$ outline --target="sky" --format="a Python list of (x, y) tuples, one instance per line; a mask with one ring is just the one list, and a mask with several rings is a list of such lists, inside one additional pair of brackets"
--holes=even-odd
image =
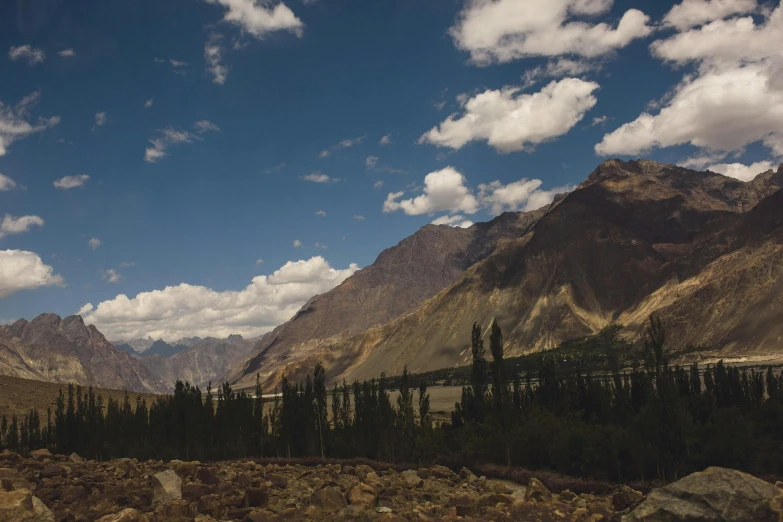
[(502, 212), (536, 209), (579, 184), (603, 160), (644, 158), (718, 172), (747, 181), (783, 161), (783, 10), (779, 1), (733, 0), (285, 0), (160, 0), (106, 1), (17, 0), (0, 3), (0, 318), (3, 324), (49, 311), (65, 316), (78, 313), (114, 341), (149, 335), (171, 341), (187, 336), (259, 335), (290, 318), (311, 296), (330, 290), (393, 245), (428, 223), (458, 226), (489, 220)]

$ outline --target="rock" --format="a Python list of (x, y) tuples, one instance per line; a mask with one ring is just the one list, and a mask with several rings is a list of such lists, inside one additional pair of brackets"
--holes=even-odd
[(553, 497), (550, 491), (536, 478), (531, 478), (525, 494), (525, 500), (535, 500), (538, 502), (549, 502), (553, 500)]
[(198, 481), (204, 484), (212, 485), (216, 485), (220, 482), (218, 478), (208, 469), (204, 467), (199, 467), (193, 475), (193, 479)]
[(265, 478), (275, 486), (282, 489), (286, 488), (288, 484), (288, 480), (284, 476), (277, 474), (267, 474)]
[(376, 508), (376, 512), (381, 513), (379, 514), (387, 513), (391, 513), (392, 511), (392, 509), (388, 507), (381, 506)]
[(145, 514), (141, 513), (135, 509), (127, 508), (115, 514), (106, 515), (98, 519), (97, 522), (149, 522), (149, 518)]
[(209, 495), (200, 498), (198, 502), (197, 508), (200, 513), (207, 514), (217, 519), (221, 518), (228, 509), (223, 503), (220, 495), (215, 494)]
[(38, 497), (32, 495), (31, 491), (26, 489), (22, 489), (9, 492), (0, 492), (0, 519), (4, 522), (54, 522), (54, 515)]
[(355, 467), (355, 473), (358, 478), (363, 481), (365, 480), (368, 473), (375, 473), (374, 469), (367, 465), (359, 465)]
[(349, 500), (352, 505), (357, 505), (370, 507), (374, 506), (377, 498), (377, 492), (370, 486), (363, 483), (359, 483), (350, 490), (349, 496)]
[(246, 489), (242, 504), (246, 507), (261, 507), (266, 505), (269, 499), (269, 497), (267, 489), (263, 487), (254, 487)]
[(48, 449), (38, 449), (30, 452), (29, 454), (32, 459), (40, 461), (47, 458), (51, 459), (53, 456)]
[(345, 498), (338, 488), (334, 486), (327, 486), (315, 492), (311, 497), (311, 502), (316, 505), (328, 510), (338, 510), (346, 507), (347, 503)]
[(476, 494), (472, 492), (457, 492), (451, 496), (448, 505), (455, 508), (458, 515), (461, 516), (469, 516), (476, 510), (478, 498)]
[(62, 466), (58, 465), (51, 465), (45, 467), (40, 471), (41, 477), (46, 478), (50, 478), (56, 476), (67, 475), (66, 469)]
[(152, 506), (156, 506), (168, 503), (172, 501), (182, 499), (182, 490), (181, 492), (182, 481), (174, 470), (167, 470), (154, 475), (153, 480), (154, 486)]
[(198, 468), (201, 462), (195, 461), (187, 461), (173, 460), (169, 463), (169, 467), (175, 471), (182, 479), (192, 477)]
[(71, 462), (80, 464), (84, 462), (84, 459), (77, 454), (76, 453), (72, 453), (69, 457), (69, 461)]
[(82, 499), (87, 496), (87, 492), (83, 486), (77, 485), (75, 486), (71, 485), (67, 485), (62, 487), (60, 497), (60, 501), (67, 503), (72, 503)]
[(443, 479), (447, 479), (451, 478), (452, 474), (451, 470), (445, 466), (437, 465), (432, 467), (429, 471), (431, 476)]
[(401, 475), (408, 487), (416, 487), (422, 485), (423, 480), (418, 474), (416, 470), (409, 469), (401, 473)]
[(776, 513), (773, 504), (781, 494), (780, 489), (771, 484), (739, 471), (716, 467), (711, 467), (702, 472), (694, 473), (665, 487), (653, 490), (633, 511), (622, 518), (622, 522), (756, 522), (781, 520), (780, 513)]
[(644, 495), (640, 492), (624, 485), (617, 491), (616, 491), (612, 497), (612, 504), (615, 510), (619, 511), (623, 511), (639, 503), (644, 500)]
[(280, 516), (270, 511), (266, 510), (259, 511), (254, 511), (246, 515), (244, 520), (247, 522), (278, 522), (281, 520)]
[(207, 485), (195, 482), (191, 482), (191, 483), (183, 485), (181, 488), (182, 497), (188, 500), (197, 501), (200, 497), (211, 494), (213, 493), (213, 489)]

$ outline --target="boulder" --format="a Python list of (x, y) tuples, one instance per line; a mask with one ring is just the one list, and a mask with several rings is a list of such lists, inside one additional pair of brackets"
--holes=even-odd
[(193, 475), (193, 479), (198, 481), (204, 484), (212, 485), (216, 485), (220, 482), (218, 478), (208, 469), (204, 467), (199, 467)]
[(265, 478), (275, 486), (279, 488), (286, 488), (288, 484), (288, 480), (285, 476), (277, 474), (267, 474)]
[[(367, 465), (357, 465), (354, 470), (356, 475), (360, 480), (364, 481), (368, 473), (374, 473), (374, 469)], [(346, 470), (351, 468), (350, 466), (346, 466)]]
[(266, 505), (269, 499), (269, 497), (267, 489), (263, 487), (251, 487), (246, 490), (243, 500), (243, 505), (246, 507), (261, 507)]
[(311, 498), (311, 502), (316, 505), (328, 510), (338, 510), (346, 507), (347, 503), (345, 498), (340, 489), (334, 486), (327, 486), (315, 492)]
[(182, 497), (189, 500), (196, 501), (203, 496), (208, 495), (213, 493), (213, 488), (207, 485), (196, 482), (192, 482), (184, 485), (181, 488)]
[(349, 500), (352, 505), (357, 505), (361, 506), (374, 507), (377, 497), (376, 491), (370, 486), (363, 483), (359, 483), (350, 490), (349, 496)]
[(169, 463), (169, 467), (175, 471), (181, 478), (185, 478), (192, 477), (198, 468), (201, 462), (195, 461), (187, 461), (173, 460)]
[(77, 485), (66, 485), (61, 488), (60, 501), (67, 503), (72, 503), (82, 499), (87, 496), (87, 492), (83, 486)]
[(531, 478), (526, 490), (525, 497), (525, 501), (534, 500), (538, 502), (550, 502), (553, 498), (551, 493), (537, 478)]
[(84, 459), (76, 453), (72, 453), (69, 457), (69, 461), (75, 463), (80, 464), (84, 462)]
[(694, 473), (669, 485), (652, 491), (633, 511), (622, 518), (623, 522), (769, 522), (783, 520), (780, 510), (781, 490), (773, 485), (742, 472), (718, 467), (709, 467), (705, 471)]
[(135, 509), (127, 508), (115, 514), (106, 515), (98, 519), (97, 522), (149, 522), (149, 518), (145, 514), (141, 513)]
[(404, 471), (401, 474), (401, 475), (408, 487), (416, 487), (422, 485), (423, 480), (418, 474), (416, 470), (411, 469)]
[(45, 467), (40, 471), (41, 477), (46, 478), (50, 478), (56, 476), (61, 476), (67, 474), (66, 470), (63, 466), (59, 465), (51, 465)]
[(44, 503), (37, 497), (32, 495), (31, 491), (26, 489), (21, 489), (9, 492), (0, 492), (0, 519), (4, 522), (54, 522), (54, 515)]
[(39, 449), (31, 451), (29, 454), (32, 459), (40, 461), (46, 459), (51, 459), (53, 456), (49, 450), (44, 448), (45, 449)]
[(623, 511), (643, 501), (645, 496), (640, 492), (633, 489), (627, 486), (623, 485), (612, 495), (612, 504), (615, 510), (619, 511)]
[(156, 506), (168, 503), (174, 500), (182, 500), (182, 481), (175, 471), (170, 469), (166, 471), (155, 474), (153, 478), (154, 486), (152, 506)]

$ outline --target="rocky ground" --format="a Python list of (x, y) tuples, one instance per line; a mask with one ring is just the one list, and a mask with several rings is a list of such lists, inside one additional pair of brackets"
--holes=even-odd
[(440, 466), (399, 472), (382, 466), (328, 464), (316, 466), (266, 464), (250, 461), (209, 463), (173, 461), (169, 463), (123, 459), (106, 462), (87, 461), (77, 456), (52, 455), (46, 450), (36, 450), (27, 457), (5, 451), (0, 454), (0, 521), (9, 522), (99, 521), (104, 522), (208, 521), (227, 520), (258, 522), (290, 520), (431, 521), (556, 521), (603, 522), (702, 521), (783, 521), (783, 491), (775, 485), (732, 470), (712, 468), (650, 493), (647, 499), (639, 492), (621, 485), (608, 495), (576, 494), (567, 490), (553, 493), (534, 477), (526, 486), (477, 476), (463, 467), (459, 474)]

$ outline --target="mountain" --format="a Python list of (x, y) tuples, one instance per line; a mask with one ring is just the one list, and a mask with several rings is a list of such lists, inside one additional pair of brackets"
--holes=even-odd
[(149, 336), (146, 338), (139, 338), (127, 340), (110, 341), (113, 346), (126, 351), (130, 348), (133, 352), (128, 353), (142, 353), (151, 347), (155, 341)]
[(165, 386), (125, 351), (116, 349), (94, 326), (86, 326), (80, 316), (71, 316), (63, 319), (54, 314), (43, 314), (30, 321), (20, 319), (11, 325), (0, 327), (0, 374), (54, 382), (70, 383), (143, 392), (165, 392)]
[(256, 339), (245, 340), (241, 335), (231, 335), (227, 339), (205, 338), (188, 347), (178, 344), (177, 348), (185, 348), (172, 356), (153, 355), (141, 357), (138, 362), (143, 366), (169, 389), (173, 389), (177, 380), (188, 381), (203, 388), (210, 382), (216, 387), (225, 380), (225, 375), (230, 369), (243, 361), (251, 352), (256, 344)]
[(181, 344), (170, 345), (161, 339), (159, 339), (152, 344), (143, 354), (144, 357), (157, 355), (163, 357), (170, 357), (188, 348), (188, 346)]
[[(461, 229), (428, 226), (384, 253), (375, 262), (328, 293), (313, 298), (292, 320), (263, 337), (256, 347), (257, 353), (229, 376), (240, 387), (250, 386), (258, 371), (269, 389), (285, 371), (294, 378), (309, 372), (317, 361), (323, 362), (331, 379), (376, 377), (383, 371), (396, 375), (406, 364), (415, 372), (468, 363), (470, 327), (476, 320), (487, 327), (495, 317), (503, 330), (509, 355), (548, 349), (569, 338), (591, 334), (610, 324), (624, 324), (627, 335), (636, 335), (651, 312), (660, 312), (670, 329), (672, 346), (700, 344), (723, 353), (782, 353), (783, 317), (783, 268), (781, 232), (783, 165), (746, 183), (711, 172), (699, 172), (653, 161), (604, 161), (577, 189), (536, 213), (505, 214), (488, 223)], [(404, 289), (413, 284), (424, 289), (409, 298)]]

